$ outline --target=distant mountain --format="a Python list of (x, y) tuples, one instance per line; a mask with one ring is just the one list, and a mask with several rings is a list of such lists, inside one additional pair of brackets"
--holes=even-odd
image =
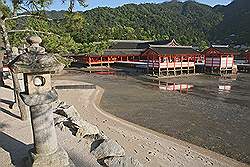
[[(185, 2), (184, 3), (180, 2), (173, 1), (171, 2), (166, 2), (159, 4), (142, 4), (138, 5), (134, 4), (129, 4), (116, 8), (98, 8), (94, 9), (84, 12), (88, 23), (91, 25), (92, 33), (99, 32), (105, 33), (104, 29), (111, 29), (118, 34), (114, 34), (113, 38), (119, 38), (124, 39), (128, 38), (131, 39), (135, 38), (140, 39), (157, 39), (157, 40), (169, 38), (176, 38), (179, 43), (186, 44), (195, 44), (199, 45), (202, 42), (207, 42), (208, 38), (209, 32), (222, 21), (222, 14), (218, 12), (214, 11), (212, 7), (191, 1)], [(118, 32), (124, 32), (130, 36), (123, 36)], [(136, 36), (131, 35), (128, 31), (135, 32)]]
[(65, 10), (55, 11), (57, 10), (53, 10), (49, 11), (46, 11), (47, 16), (52, 19), (58, 19), (59, 20), (64, 18), (64, 14), (67, 12)]
[[(158, 4), (149, 3), (145, 4), (127, 4), (117, 8), (101, 7), (86, 11), (81, 13), (85, 16), (87, 24), (84, 30), (90, 41), (96, 41), (110, 39), (158, 39), (156, 40), (175, 38), (180, 43), (186, 45), (206, 45), (210, 42), (215, 43), (220, 43), (237, 44), (248, 43), (250, 46), (250, 0), (234, 0), (232, 3), (226, 6), (218, 5), (214, 7), (198, 3), (194, 1), (179, 2), (177, 1), (166, 2)], [(50, 11), (48, 13), (49, 17), (61, 19), (66, 11)]]
[(234, 0), (232, 3), (226, 6), (221, 6), (219, 5), (214, 7), (214, 10), (223, 14), (223, 19), (221, 23), (216, 26), (214, 30), (211, 34), (213, 40), (223, 40), (228, 43), (240, 44), (244, 43), (248, 43), (249, 46), (250, 44), (250, 0)]

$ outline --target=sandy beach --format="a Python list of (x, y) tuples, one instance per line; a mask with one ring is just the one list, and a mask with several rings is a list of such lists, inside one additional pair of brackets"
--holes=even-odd
[[(126, 154), (131, 155), (138, 159), (144, 166), (152, 167), (169, 166), (188, 166), (192, 167), (211, 166), (230, 167), (228, 166), (242, 167), (247, 165), (213, 152), (191, 144), (173, 138), (153, 131), (123, 120), (112, 115), (100, 109), (99, 104), (104, 91), (104, 90), (98, 86), (96, 90), (90, 89), (89, 90), (77, 89), (64, 90), (64, 89), (57, 90), (59, 95), (59, 99), (66, 102), (67, 104), (74, 105), (83, 119), (95, 125), (108, 136), (125, 148)], [(1, 149), (0, 156), (1, 161), (4, 166), (10, 166), (19, 164), (25, 152), (32, 146), (32, 142), (30, 124), (28, 121), (22, 122), (13, 115), (19, 116), (17, 112), (9, 109), (7, 104), (1, 100), (1, 111), (0, 115), (1, 119)], [(58, 130), (58, 138), (60, 143), (68, 152), (74, 163), (79, 166), (94, 164), (94, 159), (87, 150), (86, 141), (78, 141), (75, 137), (68, 134), (63, 134)], [(1, 99), (12, 101), (12, 93), (9, 89), (1, 88)], [(85, 84), (87, 83), (62, 80), (58, 81), (55, 81), (55, 85), (74, 85)], [(15, 141), (16, 145), (11, 145), (14, 143), (8, 141)]]
[[(100, 86), (105, 89), (100, 105), (103, 110), (117, 117), (166, 135), (205, 148), (245, 163), (249, 163), (250, 145), (249, 146), (250, 134), (248, 130), (250, 125), (249, 118), (249, 104), (250, 86), (249, 82), (250, 74), (239, 74), (237, 80), (229, 80), (221, 79), (215, 76), (206, 76), (202, 75), (168, 79), (167, 82), (186, 83), (195, 85), (189, 93), (180, 93), (176, 91), (163, 91), (159, 90), (158, 83), (154, 83), (135, 78), (138, 76), (130, 75), (102, 75), (90, 74), (74, 71), (68, 71), (63, 75), (55, 77), (58, 79), (65, 79), (92, 83)], [(218, 85), (230, 85), (231, 91), (219, 91)]]

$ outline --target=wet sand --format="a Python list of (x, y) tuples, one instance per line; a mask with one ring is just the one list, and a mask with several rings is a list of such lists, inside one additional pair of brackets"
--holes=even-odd
[[(217, 77), (195, 76), (178, 79), (169, 79), (168, 82), (187, 83), (194, 85), (193, 91), (187, 94), (183, 94), (176, 92), (160, 91), (156, 85), (153, 85), (131, 77), (107, 76), (74, 72), (62, 76), (60, 78), (89, 82), (96, 84), (104, 88), (105, 90), (101, 104), (102, 109), (112, 114), (121, 118), (151, 129), (197, 145), (201, 146), (243, 162), (250, 164), (250, 133), (249, 129), (250, 125), (250, 74), (241, 74), (236, 81), (224, 80)], [(232, 85), (232, 90), (229, 92), (218, 92), (218, 85)]]

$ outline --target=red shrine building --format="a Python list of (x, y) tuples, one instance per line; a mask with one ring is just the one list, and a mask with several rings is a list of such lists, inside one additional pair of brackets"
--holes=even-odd
[(90, 67), (99, 65), (104, 66), (109, 66), (113, 64), (121, 65), (140, 69), (156, 76), (160, 76), (177, 75), (195, 73), (195, 63), (202, 62), (202, 54), (195, 50), (190, 46), (182, 46), (178, 44), (175, 40), (151, 41), (129, 40), (114, 40), (111, 47), (103, 52), (105, 53), (101, 55), (77, 55), (69, 56), (76, 60), (85, 64)]
[(225, 74), (232, 73), (234, 63), (234, 59), (235, 55), (238, 55), (239, 53), (232, 49), (227, 46), (223, 45), (212, 45), (212, 46), (204, 51), (203, 50), (203, 54), (205, 57), (205, 73), (216, 74)]
[(151, 74), (161, 76), (178, 75), (194, 73), (195, 73), (195, 64), (199, 59), (202, 55), (197, 51), (192, 48), (193, 47), (183, 46), (176, 46), (152, 45), (142, 54), (141, 58), (145, 60), (146, 63), (147, 61), (147, 69), (148, 73), (153, 73)]
[(111, 45), (109, 49), (104, 50), (104, 53), (101, 55), (93, 55), (86, 54), (71, 55), (69, 56), (73, 58), (79, 62), (80, 62), (90, 67), (95, 66), (109, 66), (112, 64), (116, 63), (120, 63), (129, 64), (134, 62), (138, 62), (140, 59), (141, 54), (146, 50), (147, 45), (146, 43), (151, 41), (131, 40), (111, 40), (112, 45)]

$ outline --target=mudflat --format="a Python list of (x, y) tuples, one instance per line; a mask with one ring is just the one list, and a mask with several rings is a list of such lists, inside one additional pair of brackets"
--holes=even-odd
[(164, 82), (169, 82), (191, 84), (195, 86), (189, 92), (184, 94), (176, 91), (163, 91), (159, 90), (158, 84), (143, 81), (135, 77), (88, 74), (80, 72), (71, 71), (61, 76), (56, 76), (56, 78), (61, 78), (92, 83), (103, 87), (105, 90), (101, 103), (101, 108), (106, 111), (114, 115), (123, 119), (137, 124), (167, 135), (177, 138), (222, 154), (240, 161), (246, 163), (250, 164), (250, 133), (249, 129), (250, 125), (250, 74), (239, 74), (236, 80), (230, 80), (214, 76), (193, 76), (164, 80)]

